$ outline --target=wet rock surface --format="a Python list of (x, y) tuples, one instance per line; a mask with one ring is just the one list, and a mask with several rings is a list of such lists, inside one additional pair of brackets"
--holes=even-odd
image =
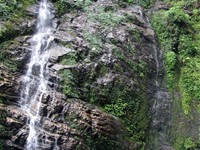
[[(91, 20), (87, 13), (83, 11), (74, 11), (64, 14), (57, 21), (55, 18), (54, 22), (60, 22), (54, 34), (54, 41), (49, 50), (50, 56), (48, 66), (50, 68), (48, 85), (51, 92), (43, 96), (41, 110), (40, 109), (41, 120), (38, 124), (39, 144), (40, 149), (52, 149), (71, 150), (80, 148), (83, 150), (89, 149), (91, 142), (100, 141), (104, 143), (110, 142), (107, 146), (116, 146), (120, 149), (129, 150), (141, 149), (140, 144), (136, 144), (127, 140), (127, 133), (126, 128), (120, 120), (126, 116), (120, 114), (116, 117), (112, 115), (113, 111), (102, 109), (112, 105), (112, 103), (100, 104), (106, 101), (112, 101), (115, 97), (116, 93), (120, 91), (125, 91), (125, 95), (116, 98), (120, 100), (128, 99), (133, 102), (134, 107), (129, 109), (128, 106), (126, 113), (134, 113), (134, 109), (140, 108), (136, 102), (140, 94), (145, 95), (140, 102), (148, 103), (144, 112), (147, 116), (148, 105), (152, 105), (155, 92), (155, 73), (159, 68), (159, 74), (163, 74), (163, 66), (156, 67), (155, 53), (160, 56), (159, 50), (155, 40), (155, 34), (150, 25), (148, 18), (141, 7), (135, 5), (124, 8), (118, 6), (118, 4), (112, 1), (100, 1), (100, 0), (89, 6), (90, 11), (96, 16), (100, 13), (95, 8), (99, 5), (106, 8), (118, 7), (111, 17), (117, 16), (120, 21), (115, 22), (105, 22), (100, 18)], [(31, 35), (16, 37), (6, 50), (10, 57), (17, 62), (17, 69), (15, 73), (11, 72), (2, 66), (0, 66), (1, 69), (0, 92), (6, 100), (6, 105), (0, 109), (6, 111), (7, 115), (5, 123), (10, 130), (10, 134), (6, 139), (7, 148), (24, 149), (29, 129), (27, 123), (29, 120), (28, 115), (23, 113), (20, 109), (19, 105), (20, 81), (29, 60), (31, 51), (30, 40)], [(145, 127), (141, 128), (142, 131), (146, 132), (148, 124), (148, 119), (140, 118), (136, 115), (127, 119), (126, 123), (136, 125), (138, 121), (145, 122)], [(157, 129), (166, 122), (165, 118), (154, 122)], [(29, 12), (35, 16), (37, 6), (32, 6)], [(33, 78), (37, 78), (39, 68), (35, 65)], [(71, 79), (71, 75), (67, 74), (61, 74), (66, 70), (74, 75), (75, 81)], [(29, 21), (29, 25), (26, 23), (23, 28), (30, 29), (32, 25)], [(108, 93), (101, 92), (101, 89), (109, 89)], [(138, 138), (145, 141), (146, 134)], [(119, 91), (113, 88), (120, 85)], [(71, 85), (73, 87), (69, 90), (66, 86)], [(162, 96), (164, 101), (170, 98)], [(146, 87), (150, 87), (150, 91), (146, 91)], [(138, 134), (139, 130), (130, 134)], [(159, 116), (166, 115), (163, 111)], [(96, 105), (92, 100), (98, 101)], [(94, 42), (90, 39), (98, 40)], [(163, 150), (167, 149), (163, 146)], [(161, 61), (159, 56), (158, 60)]]

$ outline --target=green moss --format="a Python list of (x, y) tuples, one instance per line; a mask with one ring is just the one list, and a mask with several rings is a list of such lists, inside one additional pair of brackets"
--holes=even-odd
[[(83, 141), (88, 150), (117, 150), (121, 150), (121, 146), (122, 146), (119, 141), (121, 140), (121, 139), (117, 137), (115, 138), (104, 135), (96, 132), (94, 129), (92, 130), (89, 128), (87, 128), (87, 130), (83, 124), (79, 124), (79, 121), (83, 119), (77, 114), (73, 113), (69, 113), (64, 116), (65, 118), (65, 120), (70, 127), (71, 129), (75, 130), (81, 134), (72, 134), (71, 136), (78, 141), (81, 139), (83, 139), (84, 140), (80, 142), (82, 143)], [(77, 145), (76, 149), (79, 150), (80, 150), (83, 148), (79, 146), (81, 145)], [(68, 102), (70, 102), (69, 100)]]
[(60, 72), (60, 73), (62, 77), (62, 87), (63, 93), (70, 97), (74, 97), (78, 98), (77, 91), (75, 87), (75, 79), (73, 74), (71, 70), (67, 69), (65, 69)]
[(2, 66), (3, 64), (5, 68), (6, 67), (9, 71), (13, 72), (17, 71), (18, 63), (17, 61), (12, 59), (10, 55), (7, 51), (7, 49), (11, 43), (11, 41), (7, 41), (0, 44), (1, 51), (0, 52), (0, 61)]
[(123, 69), (120, 64), (119, 62), (115, 62), (113, 69), (115, 71), (119, 73), (120, 74), (122, 74), (123, 73)]
[(115, 69), (117, 69), (116, 71), (122, 72), (126, 70), (128, 68), (130, 68), (129, 72), (135, 73), (133, 72), (140, 72), (136, 75), (142, 78), (146, 76), (146, 66), (145, 62), (141, 61), (133, 61), (132, 59), (135, 55), (135, 49), (132, 45), (128, 43), (127, 45), (123, 45), (123, 49), (119, 48), (116, 46), (114, 46), (112, 51), (115, 56), (119, 60), (121, 65), (123, 66), (120, 67), (119, 65), (115, 64)]
[[(96, 31), (90, 30), (86, 28), (83, 32), (83, 37), (87, 44), (87, 48), (84, 49), (84, 52), (78, 52), (68, 57), (64, 57), (61, 62), (64, 64), (74, 64), (77, 60), (83, 63), (94, 62), (96, 66), (91, 65), (77, 69), (68, 70), (66, 69), (61, 72), (63, 78), (62, 82), (64, 93), (70, 97), (74, 91), (80, 99), (98, 107), (111, 114), (119, 118), (128, 131), (127, 137), (128, 135), (129, 140), (139, 143), (144, 146), (144, 141), (145, 142), (149, 118), (147, 114), (148, 110), (148, 101), (145, 94), (146, 88), (147, 68), (145, 62), (133, 59), (136, 55), (136, 48), (133, 44), (133, 42), (141, 43), (141, 34), (134, 28), (127, 29), (131, 36), (127, 43), (121, 43), (114, 39), (108, 41), (111, 46), (112, 44), (112, 59), (116, 59), (114, 63), (106, 63), (98, 61), (101, 55), (107, 50), (104, 46), (105, 39), (103, 33), (111, 29), (110, 27), (116, 27), (122, 22), (131, 22), (131, 16), (118, 16), (114, 12), (118, 10), (101, 6), (94, 10), (92, 7), (88, 7), (91, 3), (84, 5), (81, 0), (82, 5), (77, 5), (68, 1), (63, 1), (62, 6), (59, 0), (59, 7), (62, 7), (63, 11), (76, 11), (79, 7), (87, 16), (89, 22), (99, 23), (98, 29)], [(86, 132), (89, 135), (85, 137), (88, 149), (119, 149), (116, 143), (108, 138), (101, 135), (94, 135)], [(113, 73), (116, 77), (108, 83), (97, 83), (99, 78), (105, 78), (107, 73)], [(78, 128), (74, 125), (71, 125), (75, 128)], [(125, 18), (128, 17), (128, 20)]]
[(91, 104), (92, 103), (101, 107), (106, 111), (120, 118), (128, 130), (129, 134), (129, 138), (133, 141), (138, 141), (138, 142), (145, 139), (147, 126), (148, 122), (147, 111), (148, 106), (147, 108), (148, 103), (145, 98), (145, 95), (141, 94), (145, 91), (141, 91), (133, 92), (135, 91), (134, 86), (129, 87), (131, 86), (126, 85), (124, 80), (123, 79), (119, 79), (110, 85), (103, 86), (95, 86), (93, 87), (87, 92), (88, 94), (86, 99), (89, 99)]
[(141, 43), (141, 39), (140, 35), (139, 30), (135, 29), (137, 28), (130, 27), (129, 30), (130, 33), (133, 37), (135, 42), (136, 41), (138, 44)]
[(67, 123), (70, 127), (71, 129), (80, 130), (82, 129), (81, 125), (79, 125), (78, 120), (78, 116), (75, 114), (73, 114), (69, 113), (71, 114), (67, 114), (63, 117), (65, 117), (65, 121), (67, 121)]
[(174, 141), (173, 142), (174, 149), (175, 148), (178, 150), (184, 150), (184, 146), (183, 145), (185, 137), (181, 137), (181, 135), (179, 135), (179, 137)]
[(199, 76), (200, 70), (200, 64), (198, 59), (193, 59), (189, 61), (191, 62), (186, 63), (188, 64), (182, 68), (182, 75), (180, 81), (180, 89), (182, 93), (182, 100), (184, 111), (187, 115), (189, 113), (190, 109), (190, 105), (194, 102), (199, 104), (200, 102), (200, 92), (198, 88), (200, 85), (200, 74)]
[(90, 150), (117, 150), (115, 149), (120, 150), (122, 150), (122, 148), (117, 139), (112, 139), (108, 137), (104, 136), (100, 134), (95, 135), (95, 136), (89, 133), (90, 134), (86, 133), (85, 132), (84, 137), (85, 141), (87, 145), (87, 149)]
[(71, 53), (61, 57), (60, 59), (60, 63), (64, 65), (75, 65), (77, 62), (77, 54), (74, 52)]

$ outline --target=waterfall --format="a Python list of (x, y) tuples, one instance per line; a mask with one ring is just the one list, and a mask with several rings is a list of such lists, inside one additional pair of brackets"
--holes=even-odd
[(166, 87), (165, 82), (164, 76), (162, 75), (164, 71), (164, 66), (162, 60), (161, 52), (159, 48), (156, 43), (155, 37), (154, 36), (152, 47), (154, 55), (155, 67), (154, 80), (153, 78), (154, 83), (151, 84), (154, 85), (154, 89), (151, 100), (150, 117), (151, 115), (149, 131), (148, 144), (147, 149), (150, 150), (154, 149), (155, 150), (167, 148), (171, 145), (170, 136), (170, 130), (171, 124), (170, 126), (171, 120), (171, 111), (170, 113), (171, 105), (171, 98), (169, 93)]
[[(164, 65), (162, 59), (162, 51), (159, 47), (157, 43), (155, 35), (154, 37), (153, 35), (152, 40), (150, 46), (151, 47), (154, 64), (154, 71), (152, 71), (152, 75), (150, 83), (150, 88), (149, 86), (150, 92), (147, 94), (151, 95), (150, 100), (150, 106), (149, 113), (150, 119), (148, 133), (147, 141), (147, 145), (146, 150), (151, 150), (170, 149), (171, 143), (171, 138), (170, 140), (171, 134), (171, 111), (172, 99), (166, 87), (165, 83), (164, 70), (165, 70)], [(152, 29), (151, 24), (147, 15), (146, 18), (144, 18), (146, 25)], [(141, 12), (140, 10), (139, 12), (141, 16), (143, 16)]]
[(48, 75), (49, 71), (47, 65), (49, 56), (48, 51), (48, 49), (53, 39), (53, 30), (52, 23), (53, 15), (50, 10), (50, 6), (47, 0), (42, 0), (40, 3), (39, 7), (37, 23), (36, 30), (37, 30), (35, 34), (32, 38), (31, 41), (32, 51), (30, 61), (27, 67), (26, 73), (24, 77), (22, 77), (22, 86), (20, 100), (20, 105), (22, 110), (26, 113), (29, 118), (27, 122), (28, 128), (29, 126), (29, 131), (27, 139), (26, 149), (31, 150), (37, 150), (38, 148), (38, 129), (40, 125), (41, 116), (40, 115), (41, 102), (43, 97), (45, 93), (48, 93), (48, 89), (49, 90), (47, 85), (48, 81)]

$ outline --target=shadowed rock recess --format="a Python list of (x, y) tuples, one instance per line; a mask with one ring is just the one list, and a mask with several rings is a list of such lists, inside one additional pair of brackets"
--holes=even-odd
[[(162, 52), (159, 48), (152, 28), (147, 15), (141, 7), (136, 5), (125, 5), (113, 0), (98, 0), (94, 2), (88, 1), (75, 1), (71, 0), (62, 4), (58, 1), (54, 0), (51, 5), (55, 7), (50, 11), (54, 14), (53, 25), (55, 30), (53, 34), (54, 39), (49, 48), (49, 57), (47, 65), (49, 69), (48, 86), (48, 92), (43, 95), (40, 111), (40, 121), (37, 126), (38, 144), (38, 149), (45, 150), (129, 150), (151, 149), (153, 150), (160, 149), (167, 150), (172, 149), (170, 146), (170, 115), (171, 100), (164, 83), (164, 69), (162, 61)], [(0, 89), (0, 113), (1, 117), (0, 134), (0, 143), (3, 149), (21, 150), (25, 148), (29, 130), (27, 123), (31, 119), (21, 109), (19, 105), (20, 90), (22, 86), (22, 78), (25, 74), (32, 50), (30, 40), (34, 32), (36, 22), (37, 10), (40, 4), (35, 4), (25, 10), (25, 19), (13, 25), (13, 30), (14, 36), (5, 38), (0, 37), (1, 42)], [(37, 78), (38, 70), (36, 65), (32, 70), (33, 74), (33, 78)], [(62, 5), (67, 7), (62, 9)], [(6, 28), (3, 23), (2, 28)]]

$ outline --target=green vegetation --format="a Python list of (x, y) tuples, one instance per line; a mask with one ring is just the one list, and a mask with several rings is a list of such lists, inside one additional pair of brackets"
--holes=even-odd
[[(19, 30), (18, 27), (23, 17), (23, 19), (28, 16), (27, 15), (26, 10), (27, 6), (37, 1), (34, 0), (0, 0), (0, 51), (0, 64), (1, 68), (6, 70), (7, 71), (12, 74), (16, 72), (18, 68), (18, 62), (11, 57), (11, 53), (13, 53), (8, 51), (9, 46), (13, 44), (16, 41), (10, 41), (13, 39), (21, 33), (22, 31)], [(7, 128), (5, 123), (6, 121), (6, 111), (2, 110), (0, 110), (0, 150), (6, 149), (5, 145), (5, 141), (10, 135), (9, 129)], [(7, 103), (4, 97), (0, 96), (0, 104), (3, 109), (3, 104)], [(4, 76), (0, 75), (0, 80), (4, 80)], [(7, 93), (2, 93), (5, 94)]]
[(54, 0), (57, 2), (55, 3), (58, 11), (58, 15), (60, 16), (65, 13), (75, 10), (87, 9), (86, 8), (93, 2), (90, 0), (79, 0), (75, 1), (71, 0)]
[[(153, 15), (152, 23), (159, 39), (161, 47), (163, 48), (166, 53), (165, 58), (165, 62), (167, 74), (167, 84), (174, 98), (174, 109), (178, 109), (173, 114), (174, 118), (180, 121), (173, 120), (178, 123), (174, 125), (173, 132), (180, 132), (173, 137), (173, 145), (177, 150), (182, 149), (198, 149), (199, 141), (190, 137), (189, 133), (185, 132), (189, 127), (185, 124), (182, 123), (183, 119), (186, 122), (191, 122), (190, 126), (194, 126), (192, 122), (195, 116), (195, 112), (199, 112), (200, 100), (200, 74), (200, 34), (199, 32), (200, 28), (200, 12), (198, 8), (198, 1), (196, 0), (188, 1), (181, 0), (177, 1), (167, 1), (170, 6), (170, 9), (164, 11), (162, 10)], [(179, 100), (173, 94), (178, 92), (182, 94)], [(176, 116), (179, 115), (179, 117)]]
[(0, 29), (0, 43), (3, 43), (1, 42), (6, 41), (14, 38), (22, 32), (18, 29), (17, 29), (20, 23), (19, 22), (26, 17), (26, 18), (28, 17), (26, 12), (26, 8), (30, 5), (36, 2), (35, 0), (12, 0), (6, 1), (8, 0), (0, 0), (0, 20), (2, 24), (0, 25), (2, 26)]
[(75, 65), (77, 61), (77, 54), (74, 52), (72, 52), (64, 56), (61, 57), (63, 58), (60, 58), (60, 63), (64, 65)]
[(5, 20), (12, 19), (16, 18), (23, 17), (24, 13), (25, 10), (27, 6), (34, 3), (36, 1), (34, 0), (8, 0), (10, 1), (6, 0), (0, 0), (0, 20)]
[(1, 52), (0, 50), (0, 64), (2, 65), (7, 69), (12, 72), (14, 72), (18, 69), (17, 68), (18, 63), (10, 57), (10, 55), (6, 50), (6, 48), (12, 43), (9, 41), (2, 43), (0, 45)]
[[(87, 148), (89, 150), (114, 150), (118, 149), (119, 150), (121, 149), (121, 145), (119, 145), (118, 141), (114, 139), (110, 139), (110, 138), (99, 134), (95, 135), (91, 135), (93, 134), (87, 132), (87, 133), (84, 134), (85, 144), (86, 142)], [(81, 150), (81, 148), (79, 149)]]
[[(130, 141), (135, 142), (144, 147), (149, 119), (147, 115), (148, 109), (148, 101), (146, 97), (146, 86), (147, 70), (145, 62), (138, 60), (133, 61), (133, 58), (136, 54), (136, 48), (131, 41), (137, 42), (139, 45), (142, 40), (139, 32), (133, 27), (127, 29), (130, 36), (129, 42), (122, 43), (116, 39), (112, 38), (108, 42), (111, 46), (112, 54), (116, 62), (112, 64), (107, 64), (103, 62), (99, 62), (99, 59), (104, 53), (107, 54), (107, 50), (105, 47), (105, 34), (110, 32), (111, 29), (116, 27), (124, 22), (130, 23), (132, 19), (136, 20), (129, 15), (116, 15), (117, 9), (103, 6), (97, 6), (97, 9), (93, 9), (91, 5), (91, 1), (77, 1), (73, 3), (63, 0), (65, 1), (57, 1), (56, 3), (61, 14), (69, 11), (82, 10), (87, 16), (87, 21), (89, 22), (98, 24), (98, 30), (92, 30), (86, 27), (83, 31), (83, 37), (88, 46), (81, 52), (77, 52), (61, 58), (61, 63), (67, 65), (74, 64), (78, 62), (83, 63), (93, 63), (97, 62), (96, 66), (92, 65), (85, 68), (73, 69), (65, 69), (60, 72), (63, 79), (62, 84), (64, 93), (69, 97), (75, 97), (94, 105), (119, 118), (124, 125), (128, 132), (127, 136)], [(111, 141), (106, 137), (96, 136), (92, 135), (88, 132), (85, 133), (89, 135), (85, 137), (86, 142), (90, 149), (115, 149), (116, 142)], [(97, 80), (106, 77), (111, 72), (118, 76), (108, 83), (102, 84), (97, 83)], [(72, 122), (74, 128), (80, 128), (73, 124)], [(123, 73), (129, 73), (128, 77)], [(107, 145), (104, 144), (106, 141)]]
[(121, 3), (124, 3), (122, 2), (132, 4), (133, 3), (134, 4), (138, 4), (142, 6), (143, 7), (147, 8), (153, 5), (156, 1), (157, 0), (118, 0), (120, 4)]
[[(78, 124), (81, 122), (79, 122), (82, 118), (79, 117), (79, 115), (72, 113), (65, 115), (65, 120), (70, 127), (81, 133), (80, 135), (73, 135), (75, 139), (77, 139), (78, 142), (81, 139), (83, 139), (86, 146), (88, 150), (113, 150), (117, 149), (120, 150), (121, 148), (121, 146), (118, 141), (120, 140), (117, 138), (112, 138), (108, 136), (98, 133), (97, 133), (89, 128), (86, 130), (84, 126), (81, 126), (84, 124)], [(78, 150), (82, 150), (82, 147), (79, 146), (81, 145), (77, 145), (76, 149)], [(68, 101), (69, 103), (71, 102), (69, 101)]]
[[(129, 84), (129, 82), (133, 82), (123, 77), (123, 73), (132, 70), (133, 75), (135, 72), (140, 72), (137, 78), (141, 78), (137, 80), (145, 81), (146, 72), (145, 69), (145, 64), (141, 62), (133, 62), (129, 61), (122, 51), (120, 55), (116, 54), (116, 57), (122, 62), (115, 63), (115, 67), (114, 65), (113, 68), (104, 65), (100, 63), (96, 68), (88, 72), (79, 72), (75, 71), (76, 77), (75, 77), (78, 82), (78, 85), (80, 89), (80, 93), (79, 97), (90, 103), (98, 106), (115, 116), (119, 117), (127, 129), (129, 133), (128, 134), (129, 138), (133, 141), (141, 143), (145, 139), (148, 122), (147, 110), (148, 102), (144, 94), (145, 88), (145, 84), (142, 85), (144, 86), (138, 85), (140, 83), (135, 83)], [(122, 77), (119, 77), (113, 81), (105, 85), (100, 85), (95, 82), (99, 77), (103, 77), (112, 70), (114, 72), (122, 74)], [(133, 78), (137, 77), (134, 74)], [(119, 70), (123, 70), (120, 73)]]
[(14, 28), (16, 28), (16, 27), (15, 23), (17, 22), (12, 23), (14, 22), (7, 21), (4, 25), (4, 27), (0, 29), (0, 43), (4, 41), (7, 41), (14, 38), (15, 37), (20, 34), (20, 31)]
[(120, 99), (117, 99), (115, 103), (116, 104), (109, 104), (105, 105), (105, 108), (104, 108), (107, 112), (111, 112), (113, 114), (118, 117), (122, 117), (126, 115), (125, 112), (126, 108), (128, 107), (128, 103), (122, 101), (124, 100)]
[[(196, 88), (200, 85), (199, 78), (199, 73), (200, 69), (199, 62), (199, 56), (200, 48), (198, 44), (200, 43), (199, 33), (195, 33), (194, 31), (198, 31), (199, 27), (199, 23), (200, 17), (196, 16), (198, 15), (197, 10), (193, 5), (188, 8), (192, 7), (194, 13), (192, 15), (188, 15), (184, 9), (189, 6), (187, 2), (180, 1), (172, 6), (168, 11), (161, 11), (155, 15), (152, 22), (157, 32), (161, 45), (167, 52), (166, 58), (167, 76), (168, 86), (172, 89), (174, 74), (177, 73), (175, 70), (181, 69), (179, 82), (179, 86), (182, 93), (182, 98), (187, 100), (183, 101), (183, 105), (186, 105), (186, 101), (188, 106), (190, 101), (196, 100), (200, 101), (199, 97), (200, 93)], [(159, 18), (157, 17), (163, 14), (163, 18)], [(189, 4), (197, 3), (194, 1)]]
[(174, 91), (174, 77), (175, 71), (176, 67), (175, 69), (176, 59), (176, 54), (172, 51), (167, 51), (166, 55), (165, 58), (166, 56), (165, 64), (167, 72), (167, 83), (168, 87), (172, 93), (173, 89)]
[(60, 73), (62, 77), (62, 85), (63, 93), (69, 96), (74, 97), (78, 97), (77, 92), (75, 89), (75, 85), (76, 81), (75, 80), (74, 75), (70, 69), (65, 69), (60, 72)]
[(87, 30), (86, 29), (83, 33), (84, 38), (88, 43), (88, 47), (90, 50), (89, 52), (90, 58), (94, 58), (98, 56), (102, 53), (103, 45), (102, 39), (101, 35), (100, 35), (97, 33), (91, 33)]
[(117, 11), (111, 8), (109, 10), (107, 7), (103, 6), (98, 6), (97, 10), (94, 11), (97, 11), (98, 12), (93, 12), (94, 10), (93, 9), (89, 8), (86, 9), (86, 11), (88, 15), (89, 20), (94, 22), (97, 21), (99, 22), (102, 27), (107, 28), (112, 27), (117, 25), (121, 22), (123, 22), (125, 18), (123, 16), (114, 14), (113, 12)]
[(94, 148), (95, 146), (97, 150), (103, 150), (101, 149), (107, 150), (111, 150), (111, 149), (115, 150), (117, 149), (121, 149), (121, 144), (120, 146), (117, 140), (112, 140), (104, 136), (98, 135), (97, 136), (97, 137), (92, 140), (95, 142), (95, 145)]
[[(82, 10), (86, 11), (90, 10), (89, 6), (91, 5), (94, 0), (75, 0), (77, 1), (69, 0), (54, 0), (57, 7), (58, 13), (59, 17), (60, 16), (65, 13), (76, 10)], [(153, 5), (156, 1), (157, 0), (118, 0), (118, 4), (121, 6), (132, 4), (138, 4), (146, 8), (147, 8)], [(105, 23), (111, 23), (110, 20), (110, 19), (115, 22), (118, 22), (119, 20), (120, 19), (116, 16), (112, 16), (109, 11), (106, 13), (101, 11), (103, 10), (101, 6), (98, 6), (98, 11), (100, 11), (99, 16), (98, 14), (98, 19)], [(89, 16), (92, 17), (94, 16)]]
[(186, 150), (191, 149), (195, 147), (195, 143), (193, 142), (191, 138), (189, 138), (185, 140), (184, 143), (184, 147)]

